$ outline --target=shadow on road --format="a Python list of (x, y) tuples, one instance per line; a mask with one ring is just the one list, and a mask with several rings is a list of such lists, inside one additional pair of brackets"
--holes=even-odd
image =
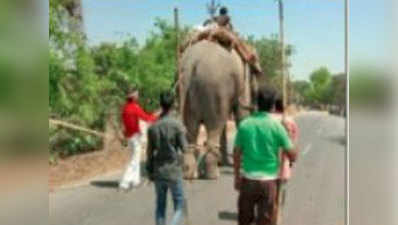
[(224, 220), (229, 220), (236, 221), (238, 218), (238, 216), (236, 212), (220, 211), (218, 214), (219, 219)]
[(337, 144), (341, 145), (345, 146), (346, 144), (346, 137), (344, 136), (330, 136), (332, 137), (328, 137), (329, 141), (333, 142), (334, 143), (339, 143)]
[(119, 181), (94, 181), (90, 182), (91, 185), (99, 188), (112, 188), (117, 189), (119, 184)]

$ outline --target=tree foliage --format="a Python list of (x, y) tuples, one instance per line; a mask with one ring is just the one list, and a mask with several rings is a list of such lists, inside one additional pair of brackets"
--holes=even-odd
[[(257, 39), (253, 36), (249, 36), (246, 41), (255, 48), (259, 57), (261, 67), (263, 71), (265, 76), (262, 78), (262, 82), (272, 82), (278, 85), (278, 78), (280, 81), (281, 75), (282, 62), (281, 59), (281, 48), (280, 43), (276, 35), (272, 35), (270, 38), (264, 37)], [(287, 45), (285, 48), (285, 53), (286, 61), (288, 61), (290, 56), (294, 53), (294, 49), (292, 45)], [(285, 70), (290, 67), (290, 63), (285, 63)]]
[(320, 67), (311, 73), (309, 81), (300, 80), (293, 83), (294, 91), (298, 93), (300, 97), (300, 103), (308, 105), (316, 106), (329, 105), (336, 105), (343, 106), (345, 103), (345, 91), (346, 89), (345, 84), (346, 78), (345, 74), (332, 75), (326, 67)]
[[(154, 30), (144, 44), (140, 47), (134, 37), (120, 44), (110, 43), (102, 43), (97, 46), (87, 46), (84, 35), (68, 28), (69, 20), (73, 20), (66, 11), (65, 4), (68, 1), (50, 0), (50, 13), (49, 30), (50, 34), (49, 57), (49, 103), (50, 117), (104, 132), (106, 121), (110, 115), (114, 115), (114, 119), (118, 120), (119, 111), (125, 99), (126, 92), (134, 87), (139, 89), (144, 100), (141, 105), (149, 111), (153, 110), (158, 107), (157, 97), (162, 90), (171, 88), (176, 70), (175, 65), (176, 33), (173, 27), (160, 19), (156, 21)], [(58, 127), (50, 126), (50, 153), (63, 156), (101, 148), (101, 139), (91, 135)]]
[(318, 69), (311, 73), (310, 78), (311, 84), (310, 88), (306, 94), (312, 101), (313, 102), (317, 104), (326, 104), (330, 101), (331, 93), (330, 94), (331, 88), (330, 89), (331, 81), (331, 74), (327, 68), (326, 67), (322, 67)]

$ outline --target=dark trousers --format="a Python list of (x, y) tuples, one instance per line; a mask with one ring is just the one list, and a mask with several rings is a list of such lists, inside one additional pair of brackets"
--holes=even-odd
[(273, 224), (277, 192), (277, 180), (261, 181), (251, 180), (243, 178), (242, 180), (238, 202), (238, 225), (250, 225), (254, 223), (258, 225), (269, 225)]

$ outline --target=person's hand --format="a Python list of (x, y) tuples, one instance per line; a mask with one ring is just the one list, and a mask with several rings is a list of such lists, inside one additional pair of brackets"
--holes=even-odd
[(239, 192), (241, 188), (242, 179), (239, 175), (238, 177), (235, 177), (234, 186), (235, 190)]
[(162, 111), (161, 109), (158, 110), (153, 113), (154, 116), (159, 117)]

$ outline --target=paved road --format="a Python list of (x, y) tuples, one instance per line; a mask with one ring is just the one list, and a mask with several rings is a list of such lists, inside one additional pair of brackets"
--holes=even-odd
[[(301, 157), (296, 169), (295, 176), (289, 184), (289, 191), (285, 211), (283, 225), (344, 225), (344, 219), (344, 128), (344, 119), (337, 117), (315, 112), (300, 115), (297, 119), (301, 132)], [(95, 185), (81, 187), (59, 191), (50, 195), (49, 219), (51, 224), (56, 225), (149, 225), (153, 224), (154, 192), (152, 184), (127, 194), (115, 192), (117, 176), (99, 180)], [(188, 195), (189, 216), (193, 225), (229, 225), (236, 224), (236, 206), (237, 194), (233, 189), (232, 168), (222, 168), (222, 178), (216, 181), (195, 181), (191, 183), (186, 183), (186, 191)], [(170, 201), (169, 209), (173, 209)]]
[(376, 110), (361, 110), (353, 108), (350, 117), (350, 210), (350, 224), (355, 225), (372, 225), (376, 224), (385, 225), (398, 225), (398, 196), (397, 192), (398, 188), (398, 162), (397, 133), (394, 129), (393, 124), (395, 120), (395, 129), (397, 120), (394, 116), (398, 115), (388, 109), (379, 108)]

